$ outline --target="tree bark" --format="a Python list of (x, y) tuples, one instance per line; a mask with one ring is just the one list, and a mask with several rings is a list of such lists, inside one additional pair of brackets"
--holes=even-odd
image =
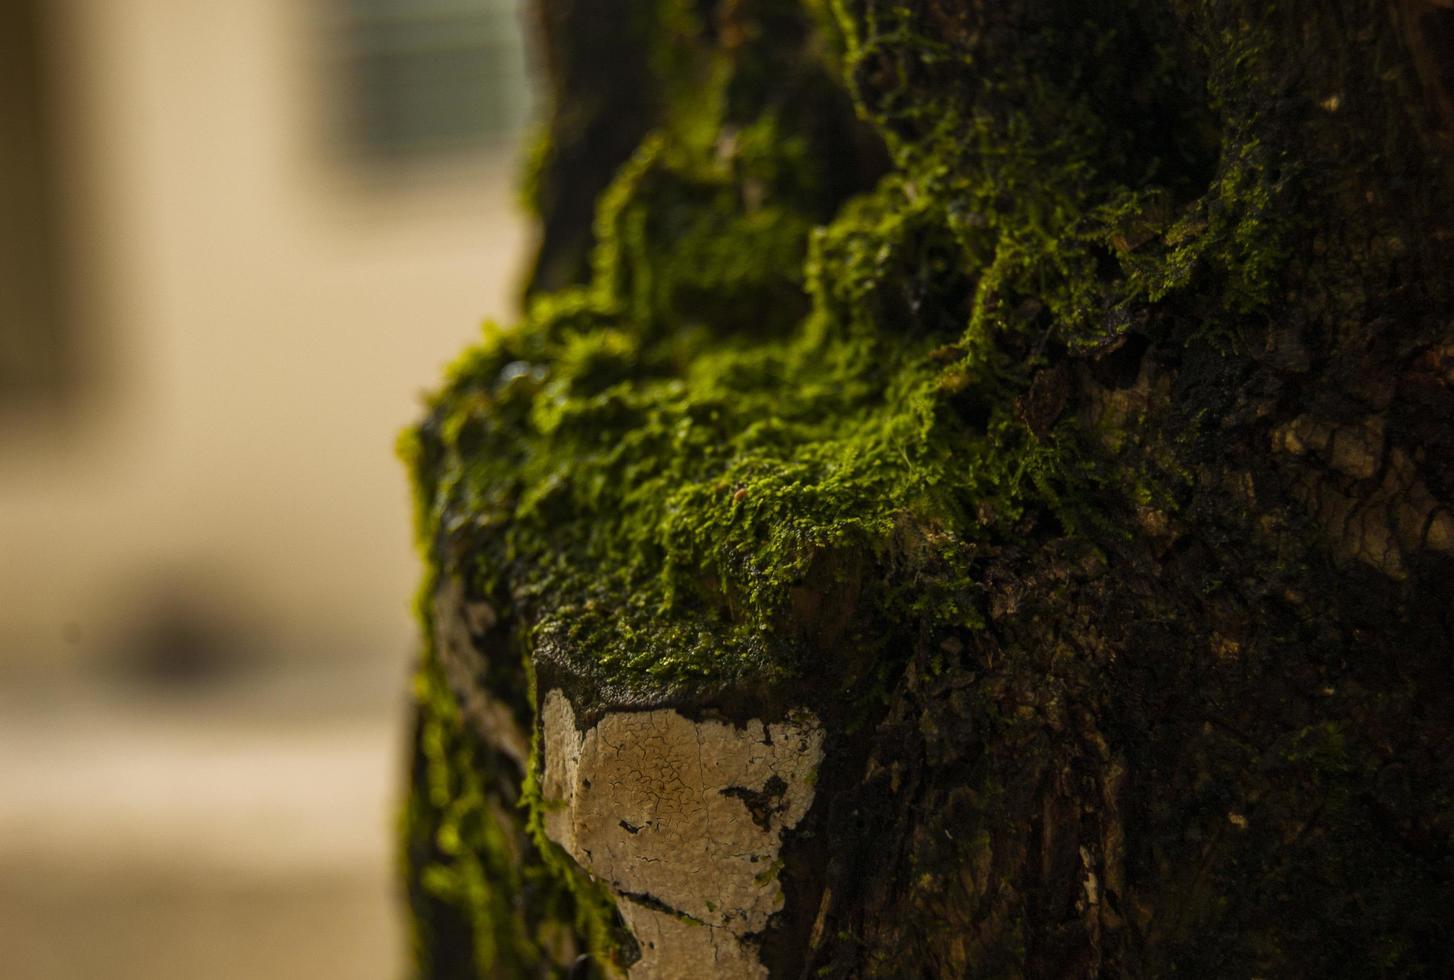
[(415, 759), (403, 833), (419, 975), (693, 977), (1394, 977), (1454, 975), (1454, 452), (1454, 6), (1442, 0), (1291, 1), (667, 0), (649, 5), (538, 0), (552, 113), (531, 188), (545, 229), (525, 320), (465, 354), (403, 446), (417, 485), (425, 649), (416, 678)]

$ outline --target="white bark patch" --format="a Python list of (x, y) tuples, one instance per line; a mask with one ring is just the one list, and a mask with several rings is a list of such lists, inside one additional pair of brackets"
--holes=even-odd
[(798, 824), (812, 803), (816, 770), (822, 758), (823, 731), (816, 718), (805, 710), (786, 722), (766, 725), (755, 719), (742, 728), (716, 721), (693, 722), (672, 709), (610, 713), (583, 734), (577, 730), (574, 709), (560, 690), (550, 690), (543, 704), (545, 829), (548, 835), (616, 893), (623, 916), (642, 948), (643, 958), (629, 970), (632, 980), (685, 977), (756, 978), (768, 976), (748, 935), (762, 931), (784, 902), (778, 876), (782, 833)]

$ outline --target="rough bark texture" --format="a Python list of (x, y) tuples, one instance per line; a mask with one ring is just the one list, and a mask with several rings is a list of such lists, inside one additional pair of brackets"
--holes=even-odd
[(1454, 167), (1454, 7), (1443, 0), (1119, 0), (661, 0), (640, 4), (539, 0), (554, 108), (531, 186), (545, 230), (528, 316), (463, 356), (405, 447), (418, 490), (426, 649), (417, 678), (417, 756), (403, 833), (420, 976), (472, 976), (1393, 977), (1454, 975)]

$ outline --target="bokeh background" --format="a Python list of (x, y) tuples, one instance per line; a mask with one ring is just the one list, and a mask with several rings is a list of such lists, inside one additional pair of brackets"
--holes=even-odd
[(4, 0), (0, 5), (0, 976), (7, 978), (369, 978), (401, 975), (407, 941), (393, 882), (395, 808), (405, 750), (406, 682), (415, 643), (409, 605), (418, 570), (410, 539), (407, 487), (392, 444), (447, 361), (476, 335), (482, 318), (510, 318), (530, 230), (515, 204), (514, 175), (532, 102), (524, 30), (513, 0)]

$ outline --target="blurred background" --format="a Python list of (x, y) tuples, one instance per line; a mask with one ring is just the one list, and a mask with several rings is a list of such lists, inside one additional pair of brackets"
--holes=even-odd
[(509, 318), (530, 233), (513, 200), (520, 132), (531, 111), (521, 19), (512, 0), (3, 0), (0, 4), (0, 976), (7, 978), (369, 978), (401, 975), (407, 942), (393, 887), (393, 831), (405, 747), (405, 683), (415, 645), (409, 607), (418, 572), (410, 540), (407, 487), (392, 444), (447, 361), (475, 336), (483, 317)]

